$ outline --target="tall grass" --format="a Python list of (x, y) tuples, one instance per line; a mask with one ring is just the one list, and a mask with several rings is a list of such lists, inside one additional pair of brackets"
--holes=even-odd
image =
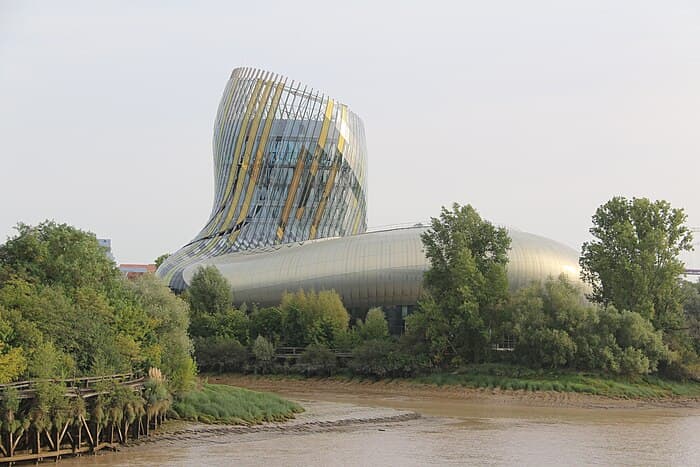
[(284, 421), (294, 417), (294, 414), (302, 412), (303, 408), (297, 404), (270, 393), (257, 392), (230, 386), (204, 383), (199, 389), (189, 392), (173, 404), (173, 408), (180, 418), (207, 423), (220, 423), (249, 425), (270, 422)]
[(506, 390), (573, 392), (628, 399), (649, 399), (675, 397), (700, 397), (700, 383), (670, 381), (650, 376), (631, 378), (617, 377), (601, 374), (583, 372), (534, 370), (516, 366), (492, 364), (472, 365), (451, 373), (438, 373), (412, 378), (415, 382), (438, 385), (458, 385), (474, 388), (498, 388)]

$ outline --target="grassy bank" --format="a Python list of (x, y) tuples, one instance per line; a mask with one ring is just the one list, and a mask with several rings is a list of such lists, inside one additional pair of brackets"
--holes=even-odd
[(297, 374), (289, 375), (269, 375), (262, 378), (270, 380), (319, 380), (365, 384), (370, 383), (421, 385), (444, 387), (525, 391), (535, 393), (555, 392), (562, 393), (578, 393), (618, 399), (652, 400), (667, 399), (700, 399), (700, 382), (684, 382), (667, 380), (654, 376), (642, 376), (629, 378), (598, 373), (569, 371), (535, 370), (518, 366), (498, 364), (467, 365), (457, 370), (433, 373), (411, 378), (390, 378), (376, 379), (354, 376), (348, 373), (340, 373), (328, 378), (306, 377)]
[(470, 366), (451, 373), (438, 373), (412, 378), (414, 382), (439, 386), (448, 385), (456, 385), (473, 388), (496, 388), (506, 390), (572, 392), (626, 399), (694, 398), (700, 398), (700, 383), (672, 381), (652, 376), (644, 376), (631, 378), (615, 377), (608, 375), (583, 372), (539, 371), (513, 366), (487, 364)]
[(226, 385), (204, 383), (196, 390), (192, 391), (173, 404), (173, 410), (183, 419), (208, 423), (218, 423), (252, 425), (267, 422), (276, 422), (283, 421), (293, 418), (294, 414), (302, 412), (303, 408), (297, 404), (270, 393), (252, 391)]

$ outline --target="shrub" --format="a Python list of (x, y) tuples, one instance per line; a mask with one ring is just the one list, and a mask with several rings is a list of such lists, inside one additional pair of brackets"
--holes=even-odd
[(321, 344), (310, 344), (301, 356), (295, 366), (295, 369), (306, 376), (331, 376), (337, 368), (337, 359), (333, 351), (326, 346)]
[(248, 358), (248, 352), (246, 348), (234, 338), (228, 338), (216, 336), (205, 338), (195, 338), (195, 354), (198, 365), (201, 371), (220, 372), (242, 372), (247, 368)]
[(371, 309), (367, 312), (364, 323), (360, 323), (358, 319), (358, 334), (363, 340), (384, 339), (389, 337), (388, 324), (383, 311), (379, 306)]
[(256, 371), (259, 370), (263, 373), (268, 372), (273, 366), (275, 355), (275, 350), (274, 345), (262, 336), (258, 336), (254, 342), (252, 350), (255, 360), (255, 367)]
[(347, 365), (355, 374), (379, 378), (388, 377), (410, 377), (429, 366), (429, 360), (427, 356), (422, 357), (401, 350), (397, 344), (388, 340), (368, 340), (358, 346), (352, 353), (352, 358)]

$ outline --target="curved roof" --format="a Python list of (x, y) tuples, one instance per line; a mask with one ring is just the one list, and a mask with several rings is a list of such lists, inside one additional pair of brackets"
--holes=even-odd
[[(414, 305), (420, 296), (424, 271), (430, 266), (424, 254), (420, 236), (428, 227), (407, 228), (367, 233), (352, 236), (291, 243), (224, 255), (195, 263), (184, 270), (183, 277), (188, 284), (198, 268), (203, 265), (213, 264), (231, 284), (236, 302), (258, 303), (263, 306), (277, 305), (285, 291), (334, 289), (340, 294), (347, 308), (361, 308), (378, 306)], [(566, 274), (573, 280), (579, 281), (578, 253), (569, 247), (542, 237), (510, 229), (512, 244), (509, 254), (508, 275), (510, 287), (515, 289), (534, 281)]]

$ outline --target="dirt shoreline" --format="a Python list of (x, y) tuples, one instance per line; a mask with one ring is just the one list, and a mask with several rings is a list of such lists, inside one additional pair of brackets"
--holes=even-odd
[(125, 444), (122, 449), (136, 448), (148, 444), (173, 441), (182, 442), (192, 440), (197, 442), (212, 438), (229, 435), (266, 434), (297, 434), (321, 432), (337, 429), (359, 426), (372, 425), (385, 425), (421, 419), (421, 414), (411, 411), (379, 407), (368, 407), (351, 404), (305, 400), (301, 402), (306, 410), (288, 421), (253, 425), (207, 424), (195, 422), (171, 420), (147, 437)]
[(402, 380), (376, 381), (354, 381), (329, 378), (313, 378), (303, 379), (275, 376), (263, 376), (227, 374), (223, 375), (208, 375), (202, 376), (212, 383), (233, 385), (253, 390), (279, 393), (284, 396), (291, 394), (296, 396), (308, 393), (336, 393), (340, 394), (353, 393), (360, 390), (365, 394), (372, 394), (378, 396), (425, 398), (435, 397), (479, 403), (532, 407), (547, 407), (593, 409), (685, 408), (700, 409), (700, 399), (696, 398), (628, 399), (622, 399), (572, 392), (510, 390), (475, 388), (470, 388), (454, 385), (439, 386)]

